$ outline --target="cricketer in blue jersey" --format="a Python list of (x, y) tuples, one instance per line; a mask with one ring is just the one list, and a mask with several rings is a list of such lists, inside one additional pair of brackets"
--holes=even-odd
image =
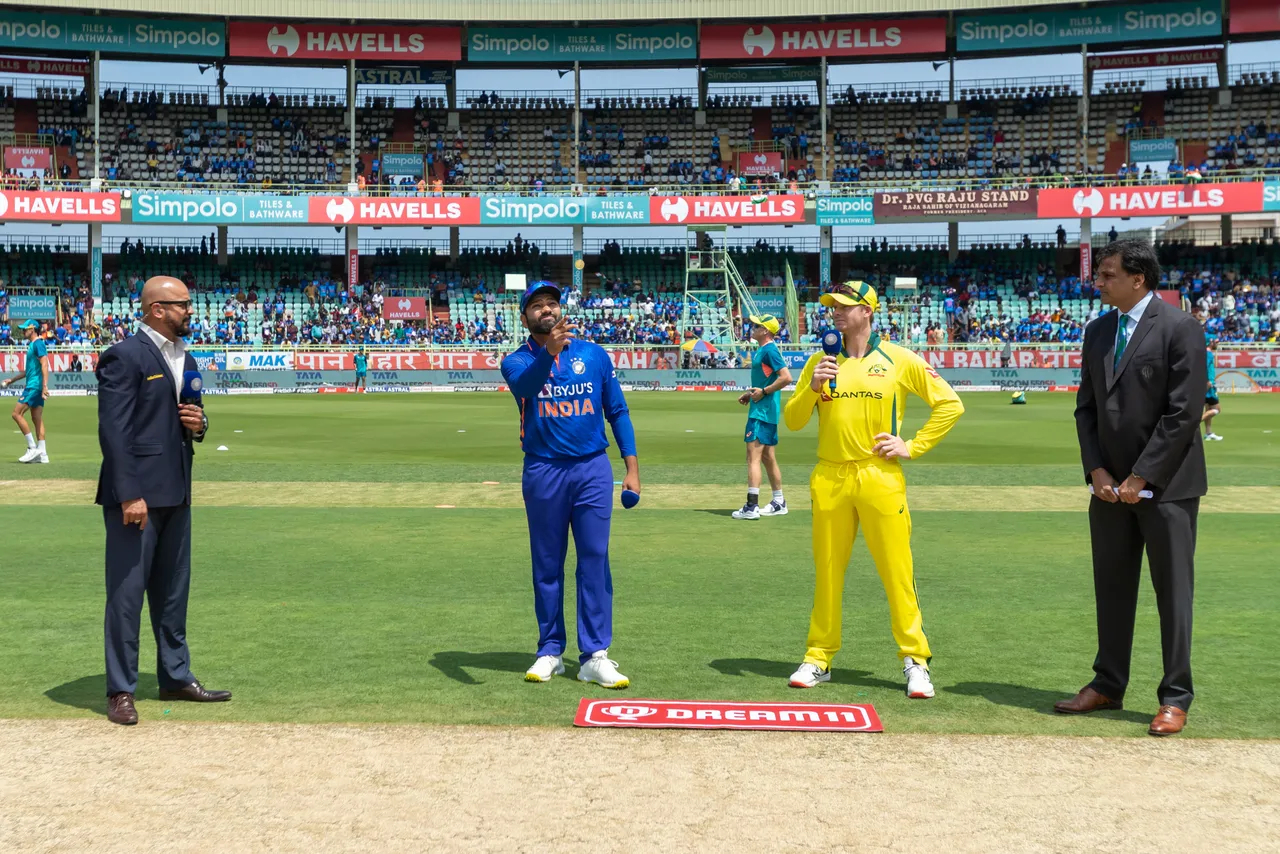
[[(788, 513), (775, 451), (780, 410), (780, 391), (792, 382), (792, 377), (774, 338), (780, 330), (781, 324), (772, 314), (749, 317), (751, 324), (751, 336), (758, 346), (752, 358), (751, 369), (751, 386), (737, 401), (750, 407), (744, 436), (748, 467), (748, 487), (747, 504), (731, 514), (734, 519), (756, 520), (763, 516), (780, 516)], [(768, 475), (772, 491), (771, 500), (763, 507), (759, 506), (762, 462)]]
[[(18, 460), (24, 463), (48, 463), (43, 415), (43, 408), (49, 395), (49, 362), (46, 341), (39, 335), (40, 325), (38, 321), (30, 319), (20, 325), (28, 344), (24, 372), (3, 382), (4, 387), (8, 387), (21, 378), (25, 380), (24, 390), (12, 413), (12, 417), (24, 436), (28, 449)], [(24, 416), (29, 409), (33, 424), (29, 427)]]
[(563, 602), (564, 569), (569, 533), (572, 528), (576, 553), (578, 645), (581, 653), (578, 679), (611, 688), (626, 688), (630, 684), (607, 654), (612, 641), (612, 584), (608, 552), (614, 482), (603, 422), (608, 421), (626, 467), (623, 489), (641, 491), (634, 432), (625, 400), (607, 353), (598, 345), (573, 338), (575, 325), (561, 314), (561, 289), (549, 282), (532, 282), (521, 299), (521, 323), (531, 333), (528, 342), (502, 360), (502, 373), (518, 405), (524, 462), (522, 482), (531, 546), (535, 613), (539, 626), (538, 658), (525, 674), (526, 682), (545, 682), (565, 671), (562, 659), (566, 644)]

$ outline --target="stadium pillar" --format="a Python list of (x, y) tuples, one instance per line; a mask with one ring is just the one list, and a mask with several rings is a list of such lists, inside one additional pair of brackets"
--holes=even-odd
[(451, 73), (445, 85), (448, 110), (457, 110), (457, 94), (456, 67)]
[(359, 280), (358, 226), (350, 224), (344, 226), (346, 253), (348, 292), (352, 293)]
[(574, 290), (581, 294), (583, 289), (584, 262), (584, 226), (576, 225), (572, 228), (573, 252), (572, 281)]
[(824, 289), (830, 286), (832, 279), (832, 226), (820, 226), (820, 288)]
[(102, 253), (102, 225), (98, 223), (90, 223), (88, 227), (88, 240), (90, 259), (90, 285), (92, 295), (96, 303), (101, 303), (102, 297), (103, 264)]
[(830, 179), (829, 164), (829, 156), (827, 140), (827, 117), (828, 113), (827, 82), (827, 60), (824, 54), (820, 60), (819, 99), (821, 126), (822, 176), (823, 181)]
[(455, 226), (449, 228), (449, 252), (451, 261), (456, 262), (460, 256), (460, 229)]
[(957, 261), (959, 249), (959, 223), (954, 221), (948, 223), (948, 255), (949, 261), (953, 262)]
[(93, 92), (92, 97), (94, 128), (93, 159), (93, 188), (98, 190), (100, 183), (100, 148), (99, 144), (100, 130), (100, 97), (101, 93), (100, 76), (100, 51), (94, 50), (92, 64), (92, 80)]
[(705, 110), (707, 105), (709, 85), (705, 67), (699, 66), (697, 70), (697, 85), (698, 99), (696, 109)]
[(575, 59), (574, 66), (574, 150), (572, 156), (572, 160), (575, 165), (575, 183), (580, 183), (582, 178), (581, 165), (581, 151), (580, 136), (582, 119), (581, 108), (580, 62)]
[(356, 86), (355, 59), (349, 59), (347, 65), (347, 90), (348, 112), (349, 142), (349, 163), (350, 167), (349, 182), (349, 193), (350, 186), (354, 186), (356, 182), (357, 141), (356, 136)]
[(228, 226), (222, 225), (217, 227), (217, 263), (219, 267), (224, 268), (228, 265)]
[(1221, 216), (1221, 245), (1228, 248), (1233, 242), (1233, 223), (1231, 214), (1226, 214)]
[(1081, 124), (1081, 131), (1078, 143), (1078, 151), (1079, 161), (1083, 165), (1084, 173), (1087, 177), (1092, 166), (1088, 159), (1089, 121), (1090, 97), (1092, 82), (1092, 76), (1088, 60), (1088, 47), (1086, 43), (1081, 49), (1082, 69), (1082, 77), (1083, 81), (1079, 112)]

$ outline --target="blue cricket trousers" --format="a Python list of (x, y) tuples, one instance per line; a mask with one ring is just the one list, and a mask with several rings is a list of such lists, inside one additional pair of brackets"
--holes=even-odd
[(526, 455), (523, 469), (522, 488), (529, 528), (535, 611), (539, 627), (538, 655), (563, 655), (566, 645), (563, 597), (565, 563), (570, 527), (573, 532), (576, 554), (577, 618), (580, 661), (587, 661), (594, 652), (608, 648), (612, 640), (612, 583), (608, 554), (613, 488), (613, 471), (605, 451), (592, 456), (565, 460), (548, 460)]

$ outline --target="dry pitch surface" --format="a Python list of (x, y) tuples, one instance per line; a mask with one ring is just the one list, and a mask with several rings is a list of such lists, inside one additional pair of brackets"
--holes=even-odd
[(98, 721), (0, 721), (0, 752), (6, 767), (0, 781), (0, 850), (6, 851), (677, 851), (1167, 851), (1280, 851), (1280, 743), (899, 735), (589, 731), (505, 728), (260, 725), (141, 725), (127, 730)]

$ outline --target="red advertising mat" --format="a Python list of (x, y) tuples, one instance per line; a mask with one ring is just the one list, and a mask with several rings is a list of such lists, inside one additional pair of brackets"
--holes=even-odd
[(872, 705), (774, 702), (740, 702), (582, 698), (573, 724), (580, 727), (710, 729), (864, 732), (883, 732), (883, 727)]

